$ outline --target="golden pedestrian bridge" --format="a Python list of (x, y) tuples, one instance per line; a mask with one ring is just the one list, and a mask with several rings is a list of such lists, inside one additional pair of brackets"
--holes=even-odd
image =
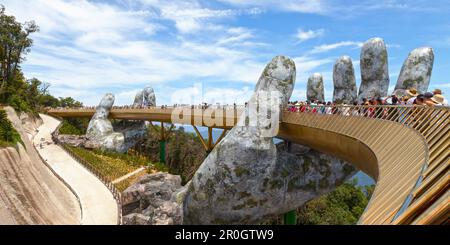
[[(277, 137), (304, 145), (347, 161), (376, 180), (376, 186), (369, 203), (358, 224), (449, 224), (450, 204), (449, 191), (450, 175), (449, 177), (450, 113), (449, 107), (385, 106), (372, 107), (352, 106), (338, 106), (330, 108), (329, 113), (296, 112), (282, 111), (279, 133)], [(137, 109), (125, 108), (113, 108), (109, 116), (113, 119), (136, 120), (165, 123), (172, 123), (172, 113), (176, 108), (154, 108)], [(189, 120), (185, 124), (193, 125), (207, 151), (211, 150), (223, 137), (225, 133), (214, 144), (212, 137), (212, 128), (223, 128), (224, 132), (232, 126), (207, 125), (201, 113), (193, 113), (196, 109), (192, 107)], [(52, 109), (47, 112), (54, 116), (63, 118), (80, 117), (93, 117), (95, 108), (82, 108), (80, 109)], [(230, 108), (215, 119), (225, 125), (234, 125), (243, 109)], [(204, 140), (198, 131), (197, 126), (208, 127), (208, 139)], [(172, 130), (165, 132), (162, 126), (161, 136), (164, 141)]]

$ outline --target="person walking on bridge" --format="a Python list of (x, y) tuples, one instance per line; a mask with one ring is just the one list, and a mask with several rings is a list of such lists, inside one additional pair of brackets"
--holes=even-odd
[(440, 104), (444, 106), (449, 106), (447, 99), (445, 99), (445, 98), (441, 90), (442, 89), (435, 89), (433, 92), (434, 96), (433, 97), (436, 103)]

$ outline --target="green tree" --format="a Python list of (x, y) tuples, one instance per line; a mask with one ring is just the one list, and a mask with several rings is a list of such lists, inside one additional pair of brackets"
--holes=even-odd
[(298, 209), (298, 223), (305, 225), (321, 224), (322, 225), (343, 225), (356, 224), (356, 223), (367, 205), (373, 191), (374, 186), (361, 187), (357, 185), (357, 181), (356, 179), (351, 182), (345, 183), (334, 191), (326, 195), (322, 196), (307, 203), (302, 207)]
[(68, 97), (64, 98), (60, 97), (59, 99), (60, 101), (59, 106), (62, 107), (81, 107), (84, 105), (81, 102), (77, 101), (71, 97)]
[(0, 5), (0, 78), (0, 98), (4, 101), (10, 98), (5, 98), (4, 94), (6, 87), (12, 83), (16, 74), (20, 68), (19, 65), (24, 59), (26, 55), (30, 52), (33, 41), (29, 36), (33, 33), (39, 31), (39, 28), (34, 21), (26, 22), (24, 24), (17, 22), (15, 17), (6, 14), (4, 5)]

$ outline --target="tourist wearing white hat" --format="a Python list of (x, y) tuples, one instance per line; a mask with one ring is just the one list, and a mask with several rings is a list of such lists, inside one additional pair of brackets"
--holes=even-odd
[(449, 106), (447, 99), (444, 98), (446, 97), (442, 95), (442, 93), (441, 89), (435, 89), (433, 92), (434, 95), (432, 99), (434, 102), (440, 105), (447, 106)]

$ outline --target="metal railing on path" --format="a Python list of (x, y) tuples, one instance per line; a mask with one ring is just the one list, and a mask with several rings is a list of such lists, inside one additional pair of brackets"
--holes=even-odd
[(99, 171), (90, 163), (83, 158), (73, 152), (71, 148), (68, 145), (61, 142), (58, 137), (59, 133), (59, 129), (61, 128), (62, 124), (60, 124), (57, 128), (52, 134), (52, 139), (54, 143), (58, 145), (68, 154), (76, 161), (86, 168), (90, 172), (100, 180), (108, 189), (112, 194), (117, 204), (118, 213), (117, 214), (117, 224), (120, 225), (122, 224), (122, 199), (121, 194), (112, 182), (113, 180), (105, 176)]

